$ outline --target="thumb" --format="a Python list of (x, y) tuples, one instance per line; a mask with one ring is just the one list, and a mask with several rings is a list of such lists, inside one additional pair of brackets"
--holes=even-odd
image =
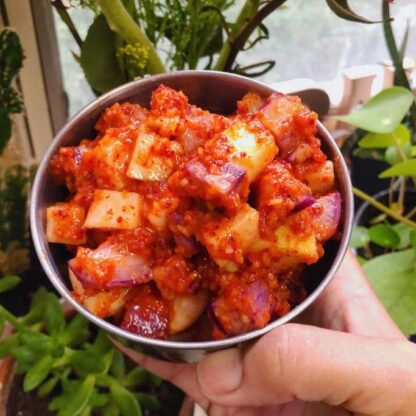
[(333, 406), (341, 406), (357, 414), (376, 415), (412, 415), (416, 404), (416, 347), (406, 341), (366, 337), (295, 324), (289, 324), (278, 328), (263, 337), (246, 350), (231, 349), (210, 354), (199, 363), (197, 369), (197, 378), (201, 392), (214, 403), (226, 406), (263, 406), (287, 403), (293, 400), (299, 400), (307, 402), (323, 402)]

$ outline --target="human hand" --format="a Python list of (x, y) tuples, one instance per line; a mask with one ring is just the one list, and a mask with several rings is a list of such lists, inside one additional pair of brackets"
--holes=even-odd
[(349, 252), (338, 274), (321, 296), (300, 318), (300, 323), (283, 325), (267, 334), (252, 344), (239, 349), (235, 348), (208, 354), (197, 364), (173, 364), (147, 357), (117, 344), (128, 355), (147, 369), (176, 385), (209, 412), (209, 416), (256, 416), (341, 416), (345, 415), (370, 416), (413, 416), (416, 411), (416, 347), (408, 341), (395, 325), (374, 294), (354, 256)]

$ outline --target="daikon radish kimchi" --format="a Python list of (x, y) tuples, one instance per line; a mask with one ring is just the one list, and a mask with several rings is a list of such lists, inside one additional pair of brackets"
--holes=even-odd
[(323, 151), (317, 133), (317, 115), (304, 106), (298, 97), (275, 93), (266, 98), (249, 92), (237, 104), (233, 115), (213, 114), (192, 104), (182, 92), (160, 85), (152, 94), (150, 108), (127, 102), (115, 104), (105, 110), (96, 124), (95, 139), (81, 138), (78, 146), (60, 148), (53, 159), (51, 168), (53, 179), (67, 189), (67, 198), (48, 207), (46, 232), (49, 243), (66, 245), (71, 258), (68, 263), (68, 279), (74, 298), (95, 315), (109, 320), (123, 329), (151, 338), (200, 340), (217, 339), (237, 335), (263, 327), (273, 320), (285, 314), (306, 297), (305, 282), (308, 278), (308, 265), (318, 262), (323, 255), (326, 241), (338, 238), (342, 202), (335, 177), (333, 163)]

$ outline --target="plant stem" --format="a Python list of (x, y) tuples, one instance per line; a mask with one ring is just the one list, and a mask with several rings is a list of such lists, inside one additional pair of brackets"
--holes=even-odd
[(120, 35), (127, 44), (136, 44), (138, 43), (144, 46), (148, 49), (149, 56), (149, 60), (147, 64), (147, 70), (150, 74), (165, 73), (165, 68), (154, 46), (146, 35), (137, 24), (125, 8), (121, 0), (96, 0), (103, 14), (104, 14), (111, 29)]
[(353, 193), (358, 197), (367, 202), (371, 205), (392, 218), (396, 219), (396, 220), (405, 224), (413, 228), (416, 228), (416, 222), (413, 221), (395, 212), (369, 195), (362, 191), (354, 187), (353, 188)]
[(398, 206), (400, 210), (400, 214), (403, 214), (404, 208), (404, 201), (406, 184), (406, 180), (404, 177), (400, 177), (400, 184), (398, 200)]
[(83, 42), (77, 30), (75, 25), (72, 20), (68, 12), (66, 7), (62, 4), (62, 0), (55, 0), (50, 3), (54, 7), (61, 19), (65, 24), (72, 35), (79, 48), (81, 49)]
[(250, 12), (252, 12), (252, 1), (247, 0), (240, 13), (235, 24), (235, 27), (230, 36), (224, 44), (220, 52), (219, 57), (215, 66), (215, 70), (231, 71), (236, 58), (239, 52), (243, 49), (245, 44), (259, 24), (271, 13), (288, 0), (271, 0), (250, 18)]
[(225, 63), (226, 63), (230, 53), (231, 49), (231, 44), (232, 40), (236, 37), (241, 30), (245, 22), (249, 20), (252, 7), (252, 0), (246, 0), (246, 1), (239, 14), (236, 21), (235, 21), (233, 30), (229, 33), (228, 38), (224, 43), (221, 50), (216, 64), (214, 68), (216, 70), (224, 70)]
[[(390, 56), (393, 62), (395, 69), (394, 84), (400, 86), (404, 87), (411, 91), (410, 84), (404, 69), (402, 60), (399, 53), (395, 39), (391, 23), (390, 12), (390, 6), (389, 2), (385, 0), (381, 0), (382, 2), (383, 29), (386, 43), (389, 51)], [(413, 130), (416, 131), (416, 104), (414, 101), (410, 110), (410, 112), (413, 126)]]

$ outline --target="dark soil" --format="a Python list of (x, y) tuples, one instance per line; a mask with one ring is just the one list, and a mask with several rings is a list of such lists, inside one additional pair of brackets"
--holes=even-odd
[(23, 392), (22, 385), (22, 376), (16, 376), (12, 384), (7, 405), (6, 416), (49, 416), (54, 415), (48, 409), (49, 398), (40, 399), (34, 392), (28, 393)]

